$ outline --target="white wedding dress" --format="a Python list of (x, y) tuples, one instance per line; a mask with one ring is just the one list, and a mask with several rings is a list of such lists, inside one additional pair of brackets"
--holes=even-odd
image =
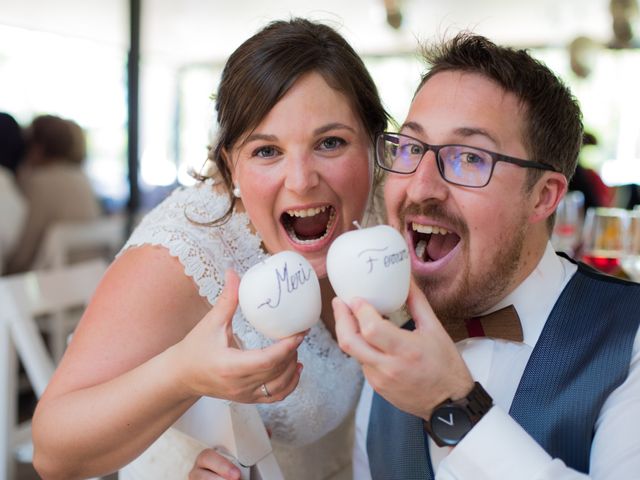
[[(299, 384), (294, 392), (282, 402), (258, 406), (261, 417), (270, 432), (275, 456), (287, 480), (301, 479), (310, 480), (351, 478), (351, 452), (353, 414), (362, 384), (362, 373), (356, 361), (343, 354), (321, 320), (310, 331), (298, 350), (298, 357), (304, 368)], [(259, 237), (249, 230), (247, 215), (235, 212), (228, 222), (220, 226), (198, 225), (218, 219), (226, 210), (229, 204), (226, 197), (215, 192), (211, 180), (195, 186), (177, 190), (144, 218), (123, 249), (146, 244), (163, 246), (183, 264), (185, 274), (193, 278), (201, 294), (213, 305), (222, 287), (225, 269), (232, 268), (241, 275), (250, 267), (268, 255), (261, 249)], [(119, 478), (129, 480), (186, 479), (200, 450), (207, 447), (174, 428), (170, 428), (136, 460), (121, 470)], [(233, 319), (233, 330), (247, 349), (260, 348), (272, 343), (248, 323), (238, 309)]]

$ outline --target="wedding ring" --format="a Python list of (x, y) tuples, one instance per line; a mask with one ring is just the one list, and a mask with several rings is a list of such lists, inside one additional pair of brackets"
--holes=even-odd
[(260, 388), (265, 397), (271, 397), (271, 395), (269, 391), (266, 386), (266, 384), (262, 384)]

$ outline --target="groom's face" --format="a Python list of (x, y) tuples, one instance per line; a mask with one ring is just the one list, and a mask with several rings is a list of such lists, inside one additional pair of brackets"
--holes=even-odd
[[(410, 247), (413, 273), (440, 318), (457, 318), (480, 312), (490, 307), (522, 281), (523, 264), (526, 260), (527, 231), (531, 205), (527, 200), (525, 185), (527, 169), (503, 162), (496, 163), (489, 185), (481, 188), (464, 187), (447, 183), (439, 173), (433, 151), (424, 156), (416, 172), (410, 175), (389, 174), (385, 186), (385, 197), (389, 222), (403, 233)], [(527, 160), (528, 154), (523, 144), (524, 119), (521, 105), (516, 96), (505, 91), (494, 82), (479, 74), (454, 71), (444, 71), (436, 74), (425, 83), (415, 97), (401, 132), (433, 145), (455, 144), (476, 147)]]

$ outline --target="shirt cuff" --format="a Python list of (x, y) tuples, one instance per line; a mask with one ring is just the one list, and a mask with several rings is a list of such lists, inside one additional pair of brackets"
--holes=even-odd
[(437, 478), (442, 479), (470, 479), (477, 480), (507, 478), (514, 480), (528, 478), (536, 478), (536, 472), (543, 472), (553, 460), (545, 451), (521, 426), (499, 407), (494, 406), (472, 429), (464, 438), (439, 465)]

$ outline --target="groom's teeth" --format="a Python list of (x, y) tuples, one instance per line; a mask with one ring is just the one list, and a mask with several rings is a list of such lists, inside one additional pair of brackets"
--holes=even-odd
[(417, 232), (425, 234), (447, 234), (452, 233), (446, 229), (442, 227), (435, 226), (429, 225), (425, 225), (414, 222), (412, 222), (412, 229)]
[(427, 246), (427, 242), (425, 240), (421, 239), (422, 240), (419, 240), (415, 248), (415, 251), (416, 255), (419, 259), (423, 259), (424, 254)]
[(286, 213), (291, 216), (300, 217), (307, 217), (316, 215), (326, 210), (328, 206), (324, 206), (320, 207), (306, 209), (294, 210), (287, 210)]

